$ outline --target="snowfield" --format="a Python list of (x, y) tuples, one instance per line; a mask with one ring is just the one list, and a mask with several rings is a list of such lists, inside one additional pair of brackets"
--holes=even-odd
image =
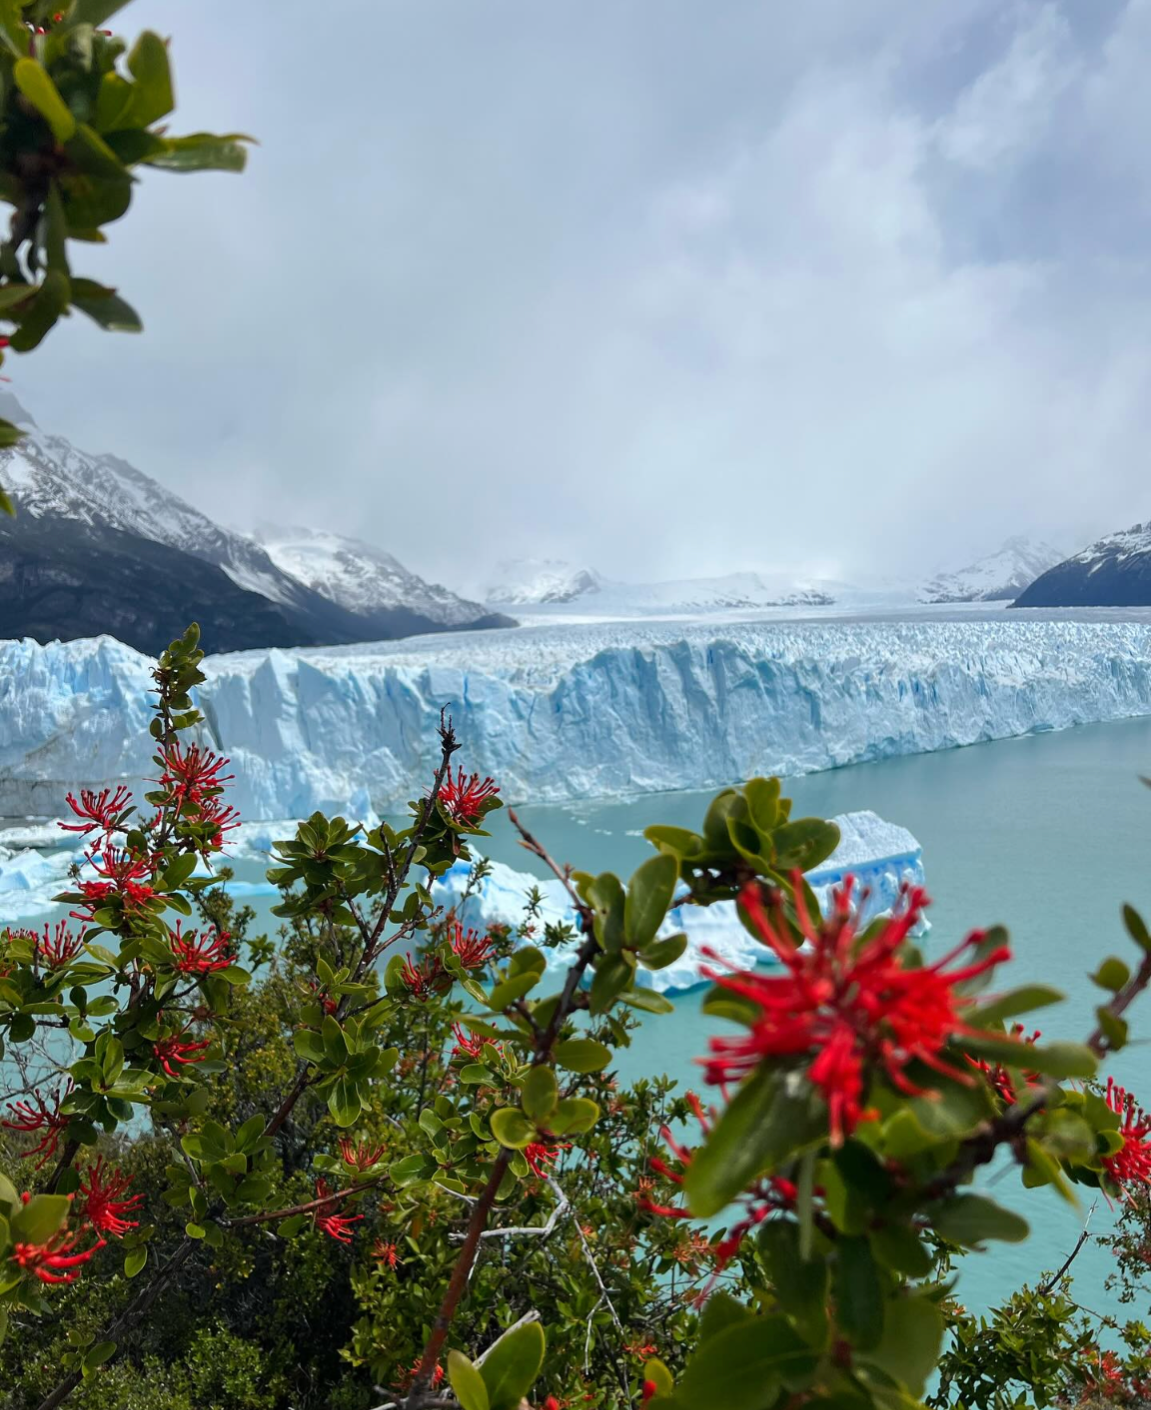
[[(720, 786), (756, 774), (795, 774), (857, 762), (1151, 713), (1151, 621), (1040, 619), (959, 613), (895, 620), (714, 620), (553, 626), (419, 638), (368, 646), (247, 652), (208, 658), (201, 698), (212, 743), (233, 759), (236, 804), (248, 819), (301, 817), (317, 808), (359, 815), (386, 810), (416, 795), (436, 755), (436, 727), (441, 707), (450, 711), (464, 746), (458, 762), (499, 779), (506, 800), (559, 801)], [(108, 637), (64, 643), (0, 642), (0, 817), (57, 816), (66, 790), (150, 776), (148, 659)]]

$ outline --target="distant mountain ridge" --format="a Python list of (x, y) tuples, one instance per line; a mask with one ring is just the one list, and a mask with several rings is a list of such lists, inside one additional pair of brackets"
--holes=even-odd
[(919, 594), (919, 601), (930, 604), (988, 601), (1013, 601), (1041, 575), (1063, 560), (1065, 553), (1049, 544), (1018, 535), (1007, 539), (1000, 549), (959, 570), (940, 574), (925, 584)]
[[(42, 431), (11, 394), (0, 394), (0, 412), (28, 430), (20, 446), (0, 453), (0, 479), (17, 502), (18, 518), (0, 520), (0, 636), (49, 641), (111, 632), (127, 644), (155, 654), (191, 620), (199, 620), (205, 640), (216, 651), (365, 642), (453, 628), (511, 625), (511, 620), (424, 582), (384, 554), (393, 565), (391, 590), (363, 594), (354, 605), (298, 578), (253, 538), (225, 528), (117, 456), (79, 451), (65, 438)], [(329, 557), (337, 536), (327, 535)]]
[(1077, 606), (1151, 606), (1151, 520), (1106, 536), (1059, 563), (1037, 578), (1013, 603), (1016, 608)]

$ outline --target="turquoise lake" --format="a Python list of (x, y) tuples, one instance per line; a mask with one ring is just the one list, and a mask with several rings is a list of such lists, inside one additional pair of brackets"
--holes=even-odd
[[(1151, 770), (1151, 719), (1137, 719), (849, 767), (789, 781), (795, 816), (869, 809), (912, 830), (922, 845), (931, 905), (927, 953), (942, 954), (971, 929), (1001, 922), (1009, 928), (1015, 955), (1011, 983), (1039, 979), (1066, 992), (1068, 1003), (1035, 1016), (1047, 1037), (1083, 1038), (1100, 995), (1086, 977), (1109, 952), (1130, 959), (1136, 951), (1121, 927), (1120, 904), (1129, 900), (1151, 918), (1151, 791), (1139, 779)], [(698, 827), (711, 794), (659, 794), (624, 802), (520, 808), (518, 814), (557, 859), (588, 870), (612, 869), (626, 875), (651, 852), (639, 832), (652, 822)], [(1030, 1192), (1025, 1203), (1013, 1169), (990, 1172), (989, 1191), (1006, 1204), (1026, 1206), (1034, 1229), (1029, 1241), (967, 1258), (961, 1271), (960, 1298), (974, 1310), (993, 1306), (1016, 1286), (1058, 1266), (1077, 1238), (1091, 1201), (1074, 1211), (1051, 1191)], [(648, 1020), (618, 1068), (623, 1079), (666, 1071), (686, 1085), (700, 1087), (697, 1058), (717, 1024), (701, 1016), (699, 993), (678, 998), (674, 1015)], [(1110, 1261), (1107, 1251), (1088, 1244), (1075, 1263), (1077, 1299), (1091, 1309), (1121, 1311), (1103, 1288)], [(1114, 1060), (1110, 1071), (1146, 1100), (1151, 1101), (1151, 1053), (1146, 1042), (1134, 1043)], [(485, 849), (490, 856), (526, 872), (545, 873), (517, 844), (505, 814), (499, 813)], [(260, 862), (237, 863), (238, 890), (266, 917), (271, 898), (259, 894)], [(1151, 994), (1133, 1012), (1133, 1031), (1151, 1033)], [(1114, 1215), (1102, 1199), (1092, 1219), (1092, 1232), (1105, 1232)], [(1123, 1315), (1146, 1316), (1148, 1308), (1136, 1303)]]

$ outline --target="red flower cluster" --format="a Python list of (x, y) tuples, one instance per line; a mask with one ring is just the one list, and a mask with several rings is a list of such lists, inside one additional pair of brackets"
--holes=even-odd
[(391, 1269), (396, 1268), (398, 1260), (396, 1243), (379, 1240), (373, 1245), (372, 1254), (376, 1262)]
[(473, 929), (465, 930), (460, 922), (454, 921), (451, 927), (450, 948), (465, 969), (479, 969), (492, 958), (495, 943), (490, 936), (481, 936)]
[(8, 939), (26, 939), (32, 941), (33, 957), (50, 969), (60, 968), (69, 963), (82, 950), (83, 937), (72, 934), (65, 921), (60, 921), (52, 928), (46, 923), (41, 934), (33, 930), (11, 931), (6, 932)]
[[(402, 1388), (406, 1389), (411, 1386), (420, 1367), (420, 1358), (417, 1358), (401, 1381)], [(442, 1366), (438, 1362), (433, 1371), (430, 1384), (433, 1389), (438, 1388), (443, 1381), (445, 1372)]]
[(550, 1176), (552, 1167), (561, 1150), (571, 1150), (571, 1143), (560, 1143), (550, 1146), (543, 1142), (531, 1142), (522, 1151), (530, 1169), (537, 1178), (545, 1179)]
[(41, 1244), (15, 1243), (10, 1259), (22, 1273), (31, 1273), (44, 1284), (69, 1284), (78, 1280), (80, 1266), (89, 1261), (94, 1254), (106, 1244), (102, 1238), (86, 1249), (78, 1250), (77, 1246), (84, 1237), (87, 1229), (71, 1235), (65, 1228)]
[(331, 1207), (338, 1196), (332, 1196), (326, 1181), (322, 1178), (318, 1178), (315, 1186), (317, 1199), (327, 1200), (326, 1204), (314, 1212), (313, 1219), (316, 1227), (338, 1242), (351, 1243), (351, 1225), (363, 1219), (363, 1215), (342, 1215), (331, 1211)]
[(482, 1060), (484, 1044), (490, 1044), (498, 1053), (502, 1053), (501, 1044), (490, 1039), (485, 1038), (480, 1035), (472, 1035), (466, 1032), (459, 1023), (455, 1023), (452, 1030), (455, 1042), (452, 1052), (452, 1057), (460, 1057), (465, 1056), (475, 1061)]
[(211, 830), (203, 845), (204, 850), (219, 851), (224, 845), (224, 834), (238, 828), (241, 822), (240, 814), (233, 806), (224, 804), (219, 798), (208, 798), (200, 804), (197, 822), (201, 825), (208, 825)]
[(118, 786), (114, 792), (108, 787), (98, 791), (81, 788), (79, 802), (72, 793), (66, 794), (66, 802), (79, 821), (71, 824), (62, 822), (58, 824), (61, 829), (86, 835), (96, 830), (106, 838), (121, 826), (132, 801), (132, 794), (125, 786)]
[(175, 931), (169, 931), (169, 939), (174, 958), (174, 966), (178, 972), (189, 974), (206, 974), (228, 968), (232, 963), (231, 936), (229, 932), (206, 933), (201, 937), (197, 930), (190, 930), (186, 935), (182, 933), (182, 923), (177, 919)]
[(376, 1165), (384, 1153), (384, 1145), (372, 1147), (365, 1142), (354, 1143), (349, 1137), (342, 1137), (338, 1143), (341, 1156), (347, 1165), (361, 1172), (365, 1172)]
[(793, 882), (795, 911), (806, 944), (802, 949), (792, 941), (778, 891), (766, 907), (760, 884), (745, 886), (739, 900), (758, 933), (786, 967), (783, 975), (704, 973), (725, 988), (753, 1002), (761, 1012), (746, 1037), (712, 1039), (706, 1065), (707, 1081), (721, 1086), (740, 1079), (766, 1060), (808, 1058), (807, 1077), (821, 1091), (828, 1106), (831, 1141), (837, 1145), (872, 1113), (862, 1104), (870, 1071), (880, 1069), (896, 1089), (911, 1096), (924, 1094), (905, 1075), (904, 1067), (916, 1060), (957, 1080), (957, 1072), (940, 1057), (951, 1037), (977, 1032), (964, 1022), (962, 1009), (972, 1001), (955, 992), (956, 985), (990, 969), (1011, 957), (1006, 946), (965, 967), (945, 973), (947, 966), (986, 937), (975, 931), (953, 951), (929, 967), (910, 968), (900, 950), (928, 902), (921, 888), (907, 888), (899, 908), (878, 934), (860, 945), (851, 902), (852, 878), (835, 893), (833, 913), (816, 925), (808, 914), (798, 873)]
[(206, 1039), (199, 1042), (186, 1041), (184, 1036), (188, 1029), (184, 1029), (179, 1033), (168, 1035), (157, 1040), (153, 1045), (153, 1054), (167, 1075), (177, 1079), (181, 1074), (171, 1066), (174, 1063), (180, 1066), (193, 1065), (204, 1061), (207, 1055), (202, 1051), (210, 1047), (210, 1040)]
[(1108, 1078), (1106, 1100), (1109, 1107), (1119, 1115), (1124, 1144), (1120, 1150), (1103, 1158), (1101, 1163), (1111, 1181), (1128, 1195), (1132, 1185), (1147, 1185), (1151, 1180), (1151, 1119), (1136, 1103), (1134, 1096)]
[(181, 811), (186, 804), (201, 810), (206, 801), (216, 797), (234, 776), (221, 773), (231, 760), (217, 755), (212, 751), (193, 744), (186, 749), (178, 741), (162, 750), (160, 757), (164, 772), (158, 782), (169, 791), (170, 799)]
[[(794, 1209), (798, 1198), (797, 1186), (785, 1178), (775, 1175), (762, 1177), (741, 1197), (746, 1209), (745, 1217), (731, 1227), (726, 1238), (697, 1252), (709, 1251), (714, 1257), (713, 1274), (697, 1300), (700, 1306), (738, 1250), (745, 1236), (771, 1215), (779, 1211)], [(651, 1200), (645, 1189), (635, 1196), (639, 1207), (659, 1217), (678, 1220), (692, 1217), (688, 1211), (680, 1207), (657, 1204)], [(667, 1125), (661, 1128), (660, 1135), (670, 1152), (686, 1171), (693, 1158), (693, 1149), (676, 1141)], [(705, 1139), (711, 1128), (711, 1114), (705, 1112), (698, 1095), (688, 1091), (686, 1098)], [(660, 1156), (649, 1158), (651, 1168), (674, 1184), (682, 1186), (685, 1174), (672, 1169)], [(823, 1190), (815, 1191), (822, 1196)]]
[(150, 882), (154, 870), (151, 857), (109, 847), (103, 854), (89, 853), (88, 859), (102, 880), (79, 882), (79, 889), (84, 898), (84, 910), (70, 912), (71, 917), (86, 922), (91, 922), (95, 913), (113, 899), (119, 898), (126, 911), (142, 908), (155, 894)]
[[(968, 1056), (967, 1061), (974, 1067), (982, 1072), (990, 1085), (1006, 1106), (1014, 1105), (1017, 1101), (1017, 1094), (1009, 1072), (1002, 1065), (990, 1063), (986, 1060)], [(1041, 1031), (1037, 1030), (1026, 1036), (1023, 1024), (1015, 1023), (1011, 1029), (1011, 1039), (1031, 1045), (1035, 1044), (1041, 1036)], [(1042, 1076), (1032, 1071), (1024, 1071), (1022, 1074), (1029, 1088), (1033, 1088), (1042, 1084)]]
[(138, 1226), (138, 1222), (125, 1219), (125, 1215), (136, 1210), (143, 1200), (143, 1195), (137, 1194), (126, 1199), (122, 1198), (131, 1183), (132, 1177), (122, 1175), (118, 1169), (104, 1174), (102, 1155), (86, 1172), (87, 1184), (81, 1179), (80, 1190), (86, 1196), (82, 1211), (85, 1217), (94, 1229), (120, 1237)]
[(8, 1102), (10, 1117), (0, 1121), (0, 1126), (26, 1134), (43, 1132), (39, 1144), (22, 1154), (21, 1158), (42, 1157), (33, 1168), (39, 1171), (55, 1153), (61, 1134), (72, 1119), (69, 1115), (62, 1115), (60, 1110), (62, 1103), (74, 1089), (70, 1078), (62, 1091), (58, 1088), (53, 1095), (53, 1105), (50, 1109), (38, 1091), (32, 1093), (32, 1101)]
[(405, 963), (402, 968), (400, 977), (411, 995), (421, 1003), (426, 1002), (442, 987), (446, 975), (441, 961), (437, 955), (425, 955), (417, 962), (413, 962), (410, 952), (405, 954)]
[(438, 797), (445, 810), (456, 822), (466, 825), (473, 825), (480, 817), (488, 800), (498, 796), (499, 787), (489, 776), (481, 781), (477, 772), (466, 778), (462, 766), (454, 778), (449, 770), (441, 786)]

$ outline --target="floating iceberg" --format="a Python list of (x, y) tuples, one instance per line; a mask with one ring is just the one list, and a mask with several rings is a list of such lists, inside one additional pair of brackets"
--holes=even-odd
[[(499, 779), (505, 798), (561, 802), (665, 790), (714, 788), (757, 774), (792, 774), (1151, 712), (1151, 624), (1129, 621), (1029, 620), (994, 614), (985, 619), (798, 622), (744, 620), (545, 627), (421, 638), (357, 647), (249, 652), (207, 658), (200, 696), (211, 743), (231, 757), (236, 778), (234, 801), (247, 818), (301, 817), (318, 808), (359, 818), (404, 804), (430, 776), (440, 709), (449, 709), (464, 747), (459, 762)], [(0, 642), (0, 816), (56, 816), (67, 789), (150, 777), (149, 659), (107, 637), (66, 643)]]
[[(924, 884), (921, 846), (910, 832), (867, 811), (838, 816), (833, 820), (841, 829), (841, 842), (835, 853), (807, 877), (825, 911), (832, 891), (849, 874), (856, 877), (861, 919), (865, 922), (891, 909), (905, 884)], [(563, 885), (557, 880), (542, 880), (497, 862), (464, 901), (471, 866), (461, 861), (433, 886), (433, 898), (444, 907), (455, 906), (462, 922), (480, 929), (495, 923), (515, 925), (524, 922), (526, 898), (534, 886), (542, 895), (537, 922), (541, 931), (549, 923), (576, 923), (575, 913)], [(748, 968), (771, 960), (770, 953), (749, 934), (738, 919), (733, 902), (721, 902), (707, 908), (686, 905), (673, 908), (660, 934), (686, 933), (689, 943), (680, 959), (660, 971), (638, 970), (638, 983), (665, 993), (683, 992), (699, 986), (705, 948), (728, 964)], [(550, 968), (559, 973), (572, 961), (574, 946), (548, 952)]]

